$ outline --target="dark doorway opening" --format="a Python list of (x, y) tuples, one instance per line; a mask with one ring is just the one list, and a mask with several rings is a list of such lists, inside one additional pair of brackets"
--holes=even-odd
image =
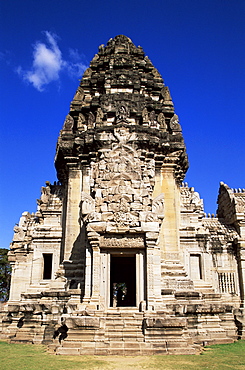
[(115, 256), (111, 255), (110, 281), (110, 307), (136, 307), (136, 256)]
[(52, 277), (52, 254), (43, 254), (43, 279), (51, 279)]

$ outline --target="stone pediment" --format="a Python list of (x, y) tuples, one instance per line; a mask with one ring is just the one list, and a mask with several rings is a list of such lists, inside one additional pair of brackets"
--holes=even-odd
[(89, 231), (95, 231), (103, 234), (104, 232), (115, 233), (124, 233), (131, 230), (139, 232), (144, 232), (148, 230), (157, 232), (164, 216), (164, 198), (162, 193), (154, 199), (152, 197), (154, 182), (155, 170), (155, 161), (151, 158), (141, 158), (136, 150), (126, 143), (130, 137), (130, 132), (125, 126), (114, 129), (114, 134), (120, 142), (110, 150), (104, 150), (101, 154), (97, 161), (93, 162), (91, 174), (92, 180), (90, 194), (82, 193), (81, 206), (81, 216)]

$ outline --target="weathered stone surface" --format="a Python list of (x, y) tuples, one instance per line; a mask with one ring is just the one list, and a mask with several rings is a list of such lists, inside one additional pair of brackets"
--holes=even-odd
[(193, 187), (181, 183), (188, 168), (187, 156), (179, 119), (175, 112), (169, 89), (141, 47), (136, 47), (128, 37), (119, 35), (102, 45), (82, 78), (59, 136), (55, 161), (59, 183), (43, 185), (35, 214), (23, 213), (18, 224), (14, 228), (14, 234), (9, 253), (9, 259), (13, 266), (10, 299), (0, 314), (4, 336), (15, 340), (52, 344), (58, 354), (143, 354), (196, 353), (196, 343), (225, 343), (244, 336), (244, 312), (240, 307), (243, 303), (245, 272), (245, 189), (230, 189), (225, 183), (220, 184), (217, 216), (204, 214), (203, 201)]

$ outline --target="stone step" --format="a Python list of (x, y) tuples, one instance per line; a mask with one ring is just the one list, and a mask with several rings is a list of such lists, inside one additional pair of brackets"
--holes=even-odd
[(139, 355), (172, 354), (196, 354), (198, 349), (194, 346), (190, 346), (172, 347), (169, 342), (159, 343), (155, 343), (153, 344), (149, 343), (121, 342), (115, 341), (112, 343), (106, 343), (102, 342), (98, 343), (72, 343), (64, 340), (63, 345), (56, 348), (56, 354), (63, 355), (129, 355)]
[(114, 325), (116, 326), (106, 326), (105, 329), (106, 332), (137, 332), (142, 332), (142, 325), (140, 326), (120, 326), (122, 327), (118, 326)]

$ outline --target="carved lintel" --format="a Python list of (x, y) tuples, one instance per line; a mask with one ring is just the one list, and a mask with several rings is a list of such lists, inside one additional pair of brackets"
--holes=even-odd
[(129, 249), (134, 248), (144, 248), (145, 244), (144, 243), (144, 239), (141, 235), (135, 236), (126, 236), (128, 237), (122, 236), (109, 236), (105, 235), (100, 238), (100, 248), (120, 248), (124, 249), (125, 248)]

